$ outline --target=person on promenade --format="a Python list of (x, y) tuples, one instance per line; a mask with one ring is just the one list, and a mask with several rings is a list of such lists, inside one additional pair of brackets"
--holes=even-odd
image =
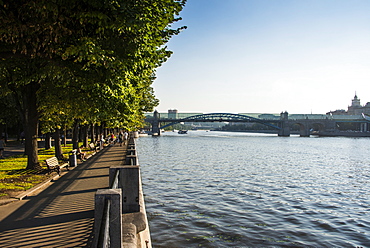
[(101, 150), (104, 146), (105, 139), (104, 138), (104, 134), (102, 133), (101, 132), (99, 144), (101, 148)]
[(79, 147), (77, 150), (77, 154), (82, 162), (85, 161), (86, 161), (86, 152), (82, 152), (82, 148), (83, 146)]
[(112, 132), (110, 135), (109, 143), (112, 144), (114, 141), (114, 135)]
[(128, 139), (128, 133), (126, 130), (123, 135), (124, 139), (124, 144), (126, 144)]
[(4, 147), (6, 146), (3, 135), (0, 139), (0, 158), (5, 158), (3, 157)]
[(122, 131), (121, 131), (118, 136), (118, 141), (120, 145), (121, 146), (122, 146), (123, 138), (123, 136)]

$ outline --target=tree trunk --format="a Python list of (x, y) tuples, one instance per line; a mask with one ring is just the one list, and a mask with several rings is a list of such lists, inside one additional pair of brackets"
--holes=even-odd
[(78, 149), (78, 142), (79, 126), (79, 121), (76, 119), (73, 126), (72, 137), (72, 143), (73, 149)]
[(88, 147), (88, 125), (85, 125), (83, 128), (83, 141), (84, 147)]
[(95, 145), (95, 128), (93, 123), (92, 122), (90, 129), (90, 135), (91, 143), (94, 143)]
[(102, 137), (102, 125), (100, 125), (97, 127), (97, 131), (96, 136), (97, 134), (96, 139), (98, 143), (101, 139)]
[(64, 135), (63, 142), (63, 146), (66, 147), (67, 143), (67, 130), (65, 125), (64, 130)]
[(51, 144), (51, 134), (49, 131), (47, 134), (46, 132), (45, 139), (45, 149), (47, 150), (51, 149), (52, 145)]
[(39, 84), (35, 82), (31, 82), (33, 83), (28, 84), (24, 87), (24, 91), (22, 92), (23, 98), (23, 109), (25, 133), (25, 150), (27, 154), (28, 158), (27, 165), (26, 169), (37, 169), (35, 170), (41, 169), (38, 159), (38, 127), (39, 115), (37, 103), (37, 98), (36, 93), (39, 88)]
[(78, 140), (78, 142), (83, 142), (84, 138), (83, 136), (84, 134), (84, 126), (80, 126), (79, 124)]
[(100, 139), (100, 137), (101, 131), (100, 126), (95, 126), (95, 140), (97, 143)]
[(55, 157), (57, 157), (59, 159), (63, 159), (63, 155), (62, 150), (60, 136), (60, 129), (56, 129), (55, 133), (54, 134), (54, 139), (55, 153)]

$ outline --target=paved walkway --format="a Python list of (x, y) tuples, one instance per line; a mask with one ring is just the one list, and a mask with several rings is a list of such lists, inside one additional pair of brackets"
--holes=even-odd
[(123, 147), (117, 145), (107, 147), (86, 161), (80, 164), (74, 169), (68, 172), (64, 172), (61, 177), (49, 184), (47, 188), (33, 196), (29, 196), (24, 200), (11, 203), (6, 205), (0, 206), (0, 247), (4, 248), (9, 247), (89, 247), (91, 243), (91, 235), (93, 227), (94, 209), (94, 196), (97, 189), (108, 188), (108, 171), (110, 166), (122, 165), (125, 152)]
[[(12, 156), (16, 155), (20, 155), (24, 154), (24, 144), (20, 144), (22, 143), (20, 141), (10, 140), (10, 142), (6, 143), (6, 145), (3, 153), (4, 157)], [(40, 147), (41, 143), (40, 145), (39, 143), (39, 149)]]

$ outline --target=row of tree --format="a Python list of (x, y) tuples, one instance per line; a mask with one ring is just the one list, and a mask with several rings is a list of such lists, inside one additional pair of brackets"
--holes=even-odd
[(158, 103), (151, 86), (155, 76), (155, 70), (172, 55), (165, 45), (173, 35), (178, 34), (184, 27), (174, 28), (170, 25), (180, 20), (178, 16), (187, 0), (20, 0), (0, 0), (0, 102), (5, 108), (1, 108), (1, 114), (9, 123), (18, 112), (24, 128), (28, 160), (27, 169), (35, 169), (39, 167), (37, 152), (38, 124), (41, 120), (43, 132), (47, 133), (67, 127), (75, 127), (80, 124), (104, 124), (108, 127), (120, 127), (131, 130), (143, 124), (143, 112), (151, 111)]

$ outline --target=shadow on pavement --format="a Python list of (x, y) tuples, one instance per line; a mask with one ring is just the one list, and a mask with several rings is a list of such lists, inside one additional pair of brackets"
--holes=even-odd
[[(0, 241), (1, 247), (87, 247), (91, 244), (91, 235), (93, 227), (94, 209), (94, 196), (97, 189), (108, 188), (108, 169), (113, 163), (116, 164), (122, 161), (123, 152), (113, 151), (119, 148), (108, 147), (101, 151), (85, 162), (55, 181), (37, 196), (28, 197), (26, 200), (13, 203), (4, 206), (0, 206), (0, 211), (11, 212), (8, 216), (2, 216), (2, 220), (0, 223)], [(16, 208), (13, 212), (10, 208)], [(111, 156), (112, 160), (107, 159)]]

